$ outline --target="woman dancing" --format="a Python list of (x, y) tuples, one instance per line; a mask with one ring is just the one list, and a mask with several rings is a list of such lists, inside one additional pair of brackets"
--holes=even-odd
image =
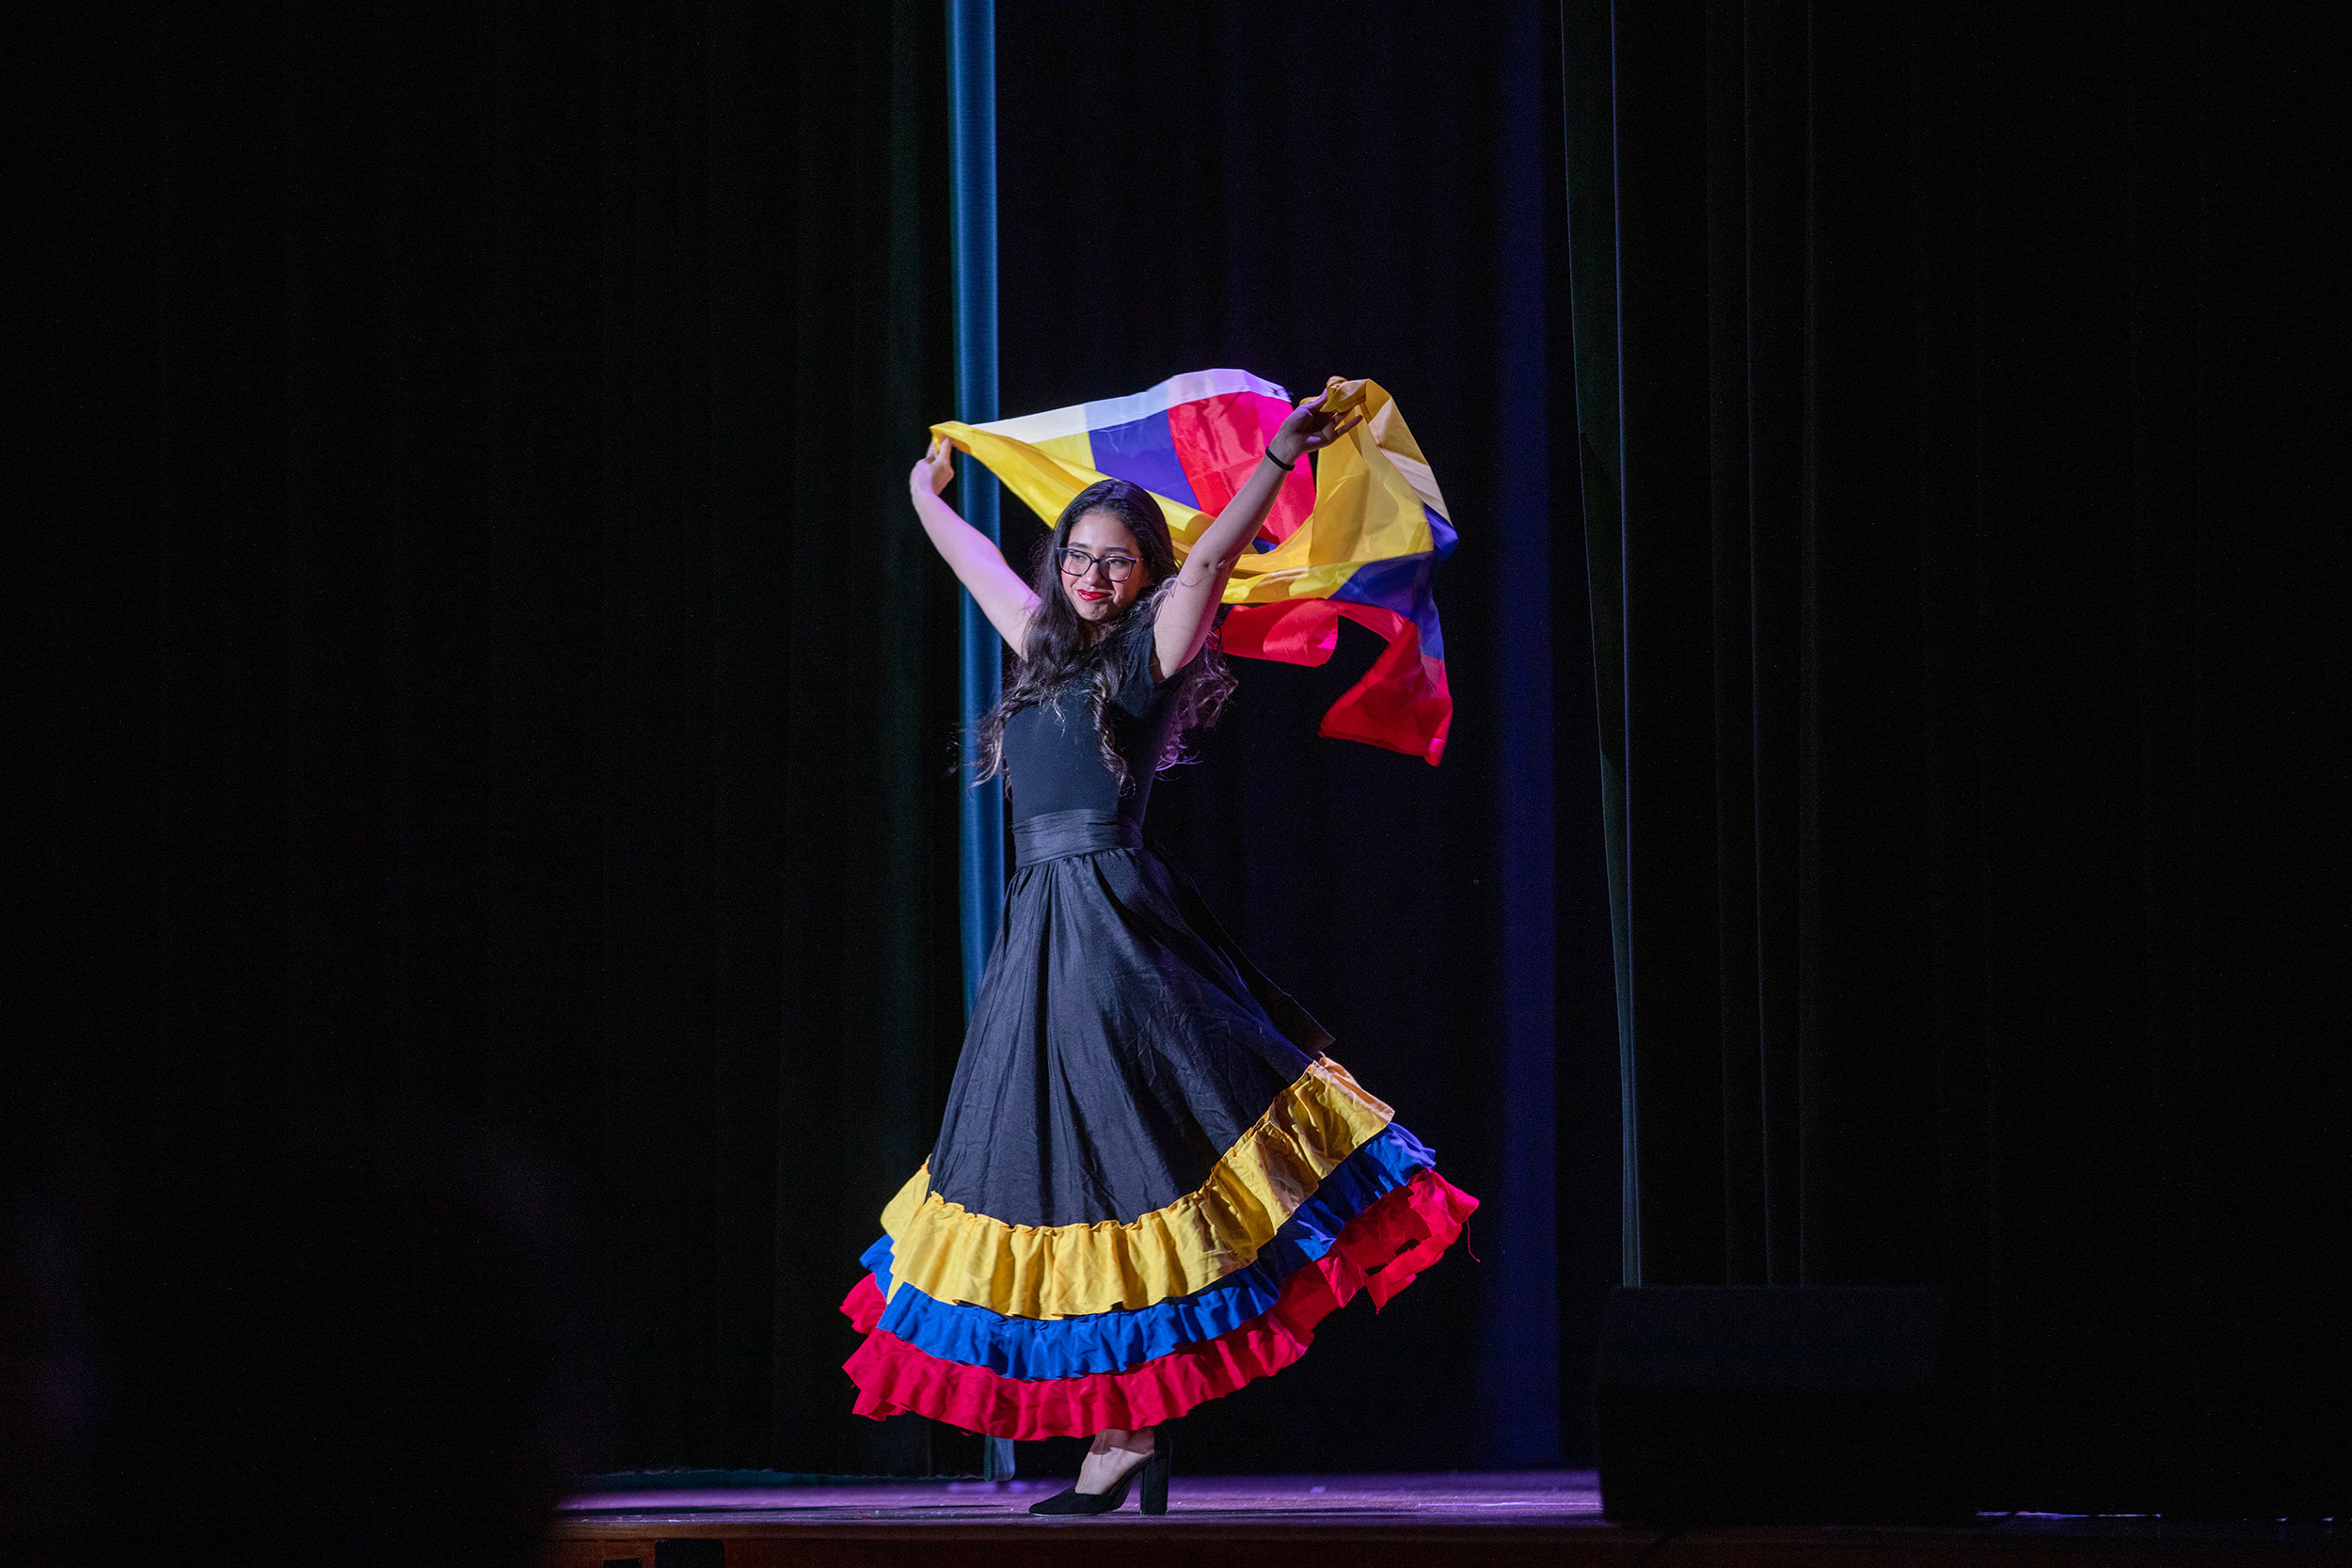
[(1229, 574), (1268, 513), (1285, 471), (1354, 428), (1324, 412), (1322, 394), (1298, 404), (1271, 437), (1254, 471), (1178, 567), (1166, 518), (1146, 490), (1114, 478), (1084, 489), (1063, 512), (1028, 583), (938, 495), (951, 476), (952, 449), (936, 440), (910, 475), (913, 502), (930, 539), (1020, 660), (999, 704), (978, 727), (984, 773), (1006, 776), (1018, 861), (931, 1156), (883, 1212), (884, 1232), (843, 1308), (866, 1338), (848, 1363), (863, 1415), (918, 1412), (987, 1435), (1092, 1435), (1077, 1483), (1030, 1512), (1091, 1515), (1119, 1508), (1139, 1470), (1144, 1513), (1164, 1513), (1171, 1465), (1168, 1420), (1298, 1358), (1323, 1316), (1364, 1288), (1381, 1304), (1449, 1247), (1476, 1201), (1438, 1176), (1431, 1153), (1326, 1054), (1331, 1037), (1232, 945), (1188, 881), (1146, 847), (1141, 827), (1154, 775), (1177, 756), (1185, 731), (1213, 722), (1234, 684), (1213, 643), (1214, 621)]

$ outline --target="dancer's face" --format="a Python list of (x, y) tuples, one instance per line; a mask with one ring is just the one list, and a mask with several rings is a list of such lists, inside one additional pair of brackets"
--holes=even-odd
[(1058, 561), (1062, 588), (1080, 616), (1090, 622), (1102, 622), (1115, 616), (1134, 602), (1150, 582), (1135, 535), (1115, 514), (1096, 510), (1081, 516), (1071, 528)]

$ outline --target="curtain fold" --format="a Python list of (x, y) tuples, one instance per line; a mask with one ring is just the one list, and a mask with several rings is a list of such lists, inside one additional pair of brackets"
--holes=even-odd
[(4, 575), (11, 894), (35, 918), (6, 961), (18, 1039), (6, 1068), (14, 1175), (261, 1167), (298, 1134), (413, 1112), (498, 1130), (578, 1178), (620, 1419), (605, 1464), (912, 1472), (977, 1456), (930, 1449), (922, 1423), (855, 1420), (838, 1363), (854, 1342), (832, 1312), (882, 1204), (921, 1159), (961, 1033), (954, 923), (954, 587), (903, 509), (903, 473), (952, 396), (946, 236), (945, 12), (936, 5), (775, 8), (718, 3), (677, 7), (90, 8), (45, 13), (26, 115), (39, 179), (40, 285), (15, 365), (29, 496)]
[(2342, 192), (2312, 20), (2281, 9), (1710, 4), (1566, 6), (1567, 77), (1609, 95), (1568, 124), (1580, 423), (1602, 459), (1616, 441), (1620, 494), (1588, 493), (1587, 554), (1622, 569), (1623, 621), (1595, 615), (1596, 664), (1625, 673), (1622, 729), (1603, 703), (1603, 787), (1623, 766), (1627, 940), (1618, 952), (1631, 1016), (1639, 1277), (1647, 1283), (1945, 1283), (1952, 1291), (2002, 1507), (2284, 1511), (2341, 1503), (2348, 1369), (2318, 1280), (2350, 1261), (2333, 1197), (2345, 1190), (2342, 772), (2341, 530), (2316, 530), (2342, 427), (2307, 323), (2325, 293), (2315, 214)]

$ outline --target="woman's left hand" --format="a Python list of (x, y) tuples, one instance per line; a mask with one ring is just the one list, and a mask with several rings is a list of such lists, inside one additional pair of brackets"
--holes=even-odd
[(1329, 392), (1327, 388), (1298, 404), (1268, 440), (1267, 450), (1281, 465), (1293, 464), (1305, 453), (1329, 446), (1361, 421), (1361, 413), (1351, 413), (1343, 421), (1322, 409)]

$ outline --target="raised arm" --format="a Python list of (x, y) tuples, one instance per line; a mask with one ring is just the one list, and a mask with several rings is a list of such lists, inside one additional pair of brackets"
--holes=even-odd
[(953, 449), (944, 437), (937, 437), (909, 475), (912, 500), (926, 531), (935, 547), (1017, 657), (1025, 657), (1026, 636), (1038, 600), (1031, 589), (1007, 563), (998, 546), (960, 516), (938, 494), (952, 476)]
[(1256, 468), (1190, 550), (1173, 587), (1158, 610), (1154, 632), (1154, 654), (1162, 676), (1182, 669), (1197, 656), (1207, 639), (1227, 581), (1240, 555), (1262, 526), (1290, 466), (1311, 451), (1329, 445), (1360, 421), (1360, 415), (1350, 415), (1343, 423), (1321, 410), (1328, 390), (1299, 403), (1271, 437)]

